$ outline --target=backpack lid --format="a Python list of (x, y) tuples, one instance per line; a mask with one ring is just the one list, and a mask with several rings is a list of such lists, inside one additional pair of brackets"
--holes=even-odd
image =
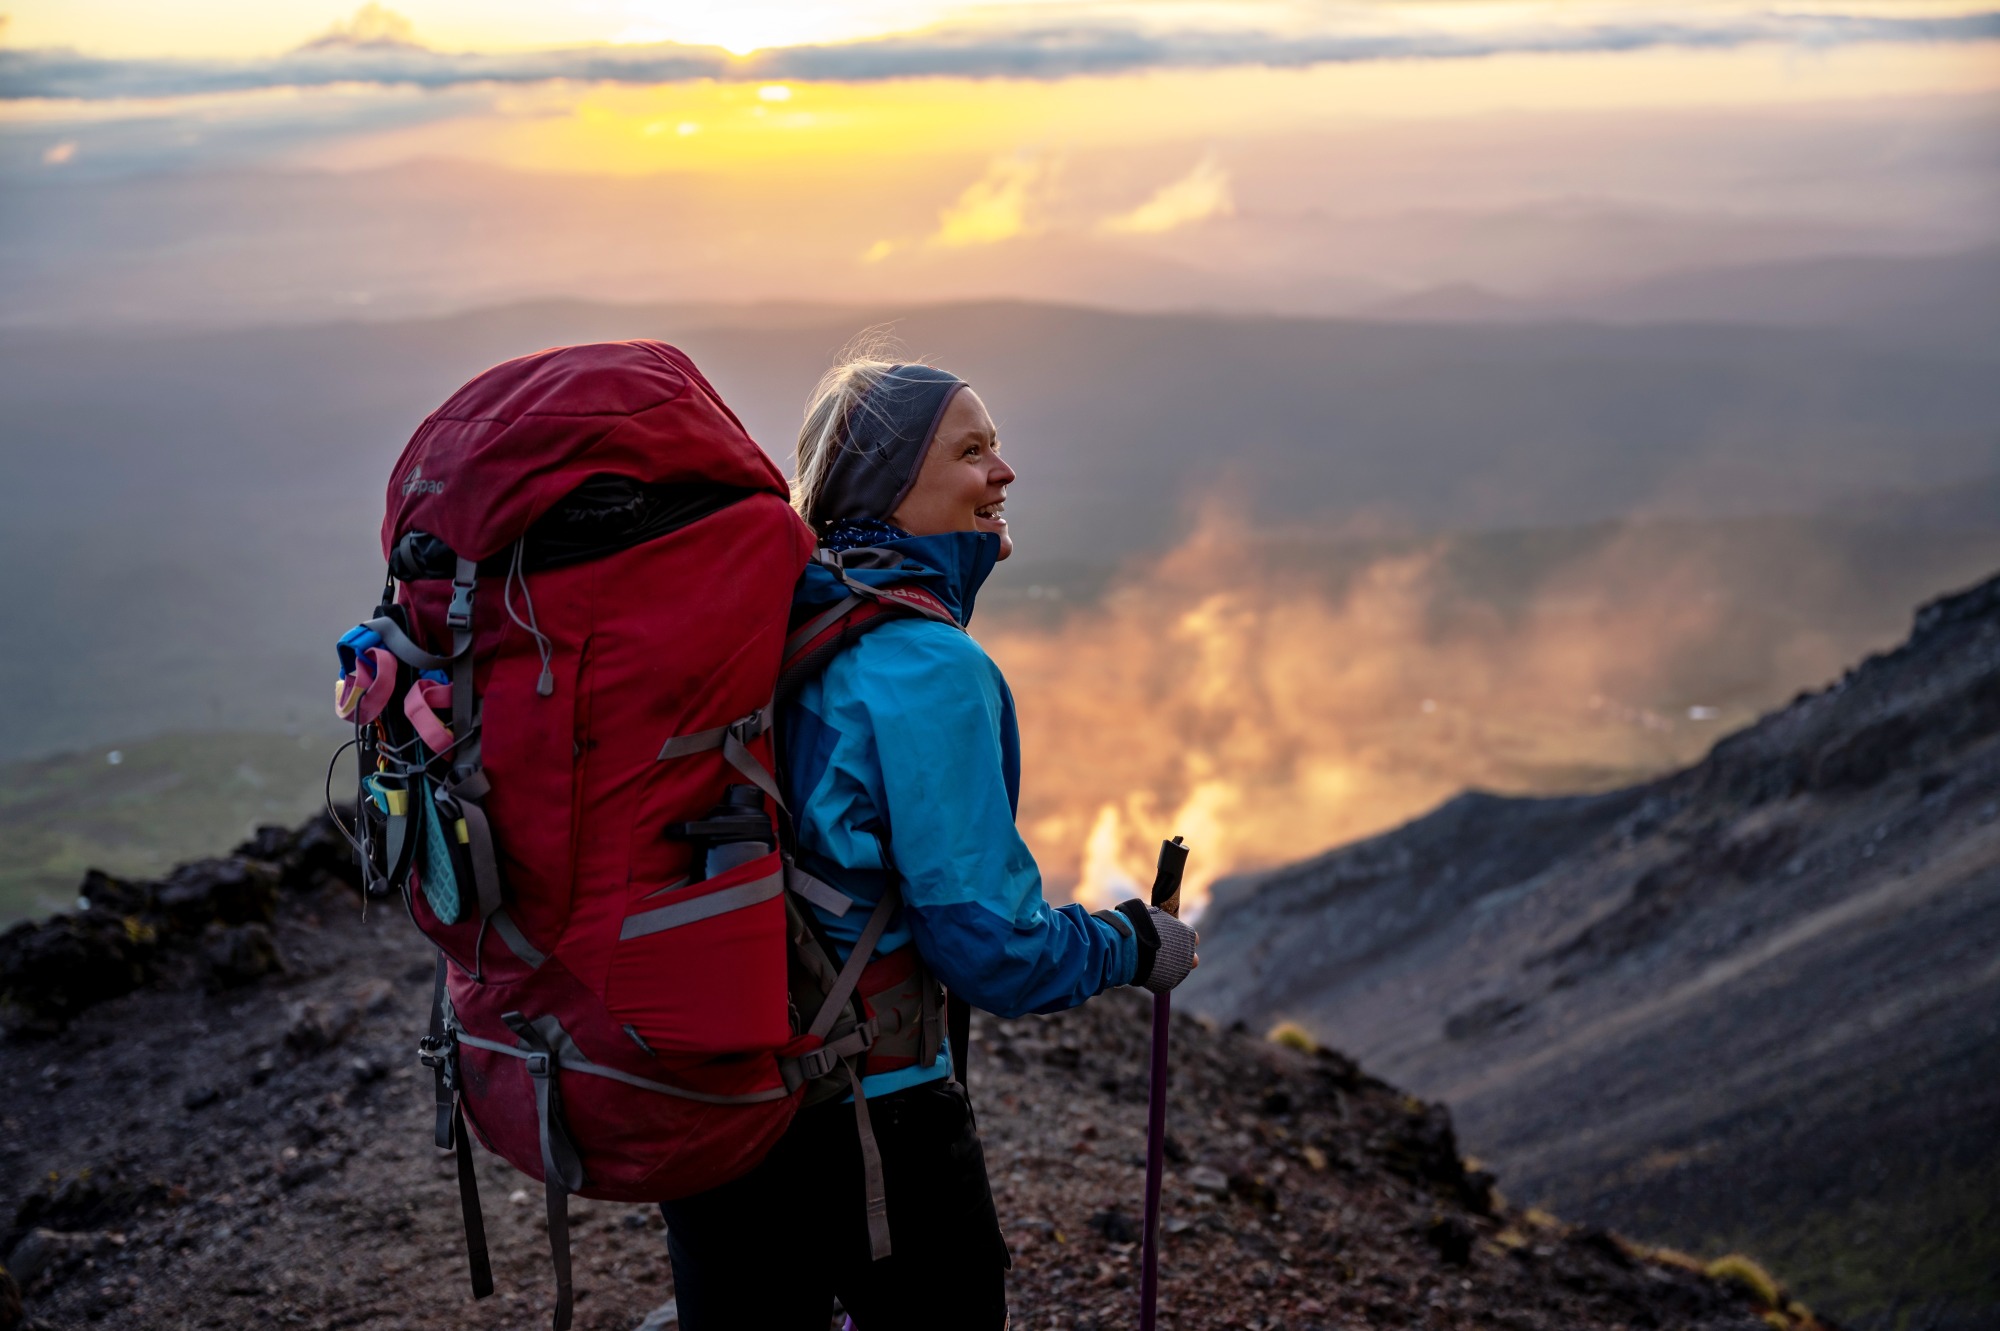
[(616, 475), (642, 482), (706, 482), (787, 496), (788, 481), (683, 352), (661, 341), (638, 340), (552, 348), (496, 365), (462, 386), (417, 429), (391, 473), (382, 536), (385, 560), (403, 534), (417, 529), (435, 535), (459, 555), (480, 561), (506, 549), (549, 509), (592, 476)]

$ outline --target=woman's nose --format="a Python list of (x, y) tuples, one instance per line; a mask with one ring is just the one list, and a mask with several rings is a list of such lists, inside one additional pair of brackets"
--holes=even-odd
[(995, 457), (996, 468), (989, 474), (989, 484), (1004, 486), (1012, 483), (1016, 478), (1016, 473), (1005, 460)]

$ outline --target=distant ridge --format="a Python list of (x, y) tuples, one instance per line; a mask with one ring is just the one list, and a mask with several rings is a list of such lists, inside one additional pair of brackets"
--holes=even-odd
[(1476, 324), (1505, 323), (1523, 324), (1584, 320), (1632, 325), (1714, 324), (1823, 329), (1948, 344), (1966, 340), (1989, 343), (2000, 336), (2000, 246), (1934, 255), (1908, 256), (1856, 254), (1678, 270), (1624, 286), (1570, 296), (1514, 297), (1462, 283), (1442, 285), (1359, 308), (1356, 317), (1389, 321)]

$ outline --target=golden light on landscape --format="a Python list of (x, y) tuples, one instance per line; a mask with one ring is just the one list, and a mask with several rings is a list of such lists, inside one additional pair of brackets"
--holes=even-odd
[[(1052, 625), (984, 627), (980, 633), (1019, 698), (1025, 772), (1020, 823), (1054, 887), (1096, 908), (1128, 898), (1148, 879), (1159, 839), (1181, 833), (1194, 848), (1185, 889), (1187, 909), (1199, 913), (1216, 878), (1288, 862), (1404, 823), (1468, 787), (1520, 795), (1612, 787), (1695, 758), (1727, 728), (1713, 711), (1667, 713), (1647, 706), (1682, 662), (1718, 648), (1722, 625), (1717, 568), (1695, 547), (1662, 562), (1656, 542), (1621, 538), (1559, 568), (1522, 614), (1447, 602), (1444, 543), (1372, 561), (1337, 588), (1270, 567), (1249, 527), (1214, 513), (1176, 551), (1117, 582), (1100, 606), (1077, 609)], [(1808, 632), (1778, 645), (1786, 671), (1809, 676), (1838, 666), (1837, 652)]]

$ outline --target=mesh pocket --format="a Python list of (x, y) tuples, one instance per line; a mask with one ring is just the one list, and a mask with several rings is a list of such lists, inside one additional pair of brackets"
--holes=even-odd
[(424, 827), (422, 850), (421, 887), (428, 905), (440, 923), (448, 925), (457, 923), (461, 916), (463, 905), (455, 845), (431, 796), (430, 783), (419, 780), (414, 802)]

